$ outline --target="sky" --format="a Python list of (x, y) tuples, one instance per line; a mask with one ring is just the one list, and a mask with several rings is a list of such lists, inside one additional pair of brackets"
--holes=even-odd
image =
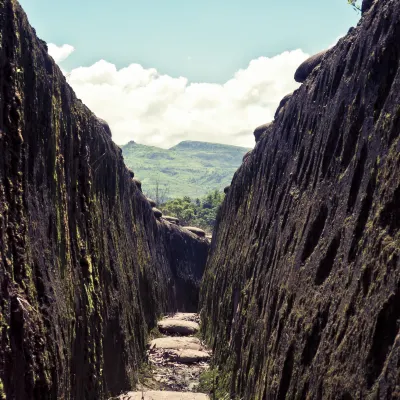
[(358, 22), (359, 16), (344, 0), (285, 0), (241, 0), (149, 0), (78, 0), (19, 0), (39, 37), (49, 43), (49, 52), (60, 66), (77, 95), (97, 115), (109, 122), (115, 143), (122, 145), (132, 140), (140, 143), (168, 148), (184, 140), (198, 140), (247, 146), (254, 145), (253, 129), (257, 126), (272, 120), (279, 100), (299, 86), (292, 78), (296, 69), (307, 57), (332, 45)]

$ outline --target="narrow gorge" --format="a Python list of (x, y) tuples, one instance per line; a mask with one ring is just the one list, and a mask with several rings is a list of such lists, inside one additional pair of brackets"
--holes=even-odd
[[(140, 180), (125, 165), (121, 149), (113, 142), (110, 128), (79, 100), (16, 0), (0, 0), (0, 400), (47, 399), (98, 399), (123, 398), (151, 399), (151, 387), (142, 385), (148, 365), (158, 365), (157, 344), (164, 343), (173, 362), (156, 366), (149, 379), (160, 390), (187, 392), (167, 398), (244, 400), (267, 399), (395, 399), (400, 397), (400, 65), (400, 3), (396, 0), (364, 0), (361, 20), (335, 46), (305, 62), (295, 74), (302, 86), (281, 101), (273, 121), (255, 129), (255, 148), (246, 155), (226, 191), (211, 241), (198, 230), (179, 226), (174, 218), (166, 218), (142, 192)], [(174, 361), (194, 363), (194, 367), (175, 366)], [(185, 338), (175, 337), (177, 332), (191, 335)]]

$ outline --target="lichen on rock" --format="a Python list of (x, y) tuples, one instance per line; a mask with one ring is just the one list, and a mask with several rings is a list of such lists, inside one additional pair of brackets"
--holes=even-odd
[[(190, 309), (197, 308), (198, 290), (208, 250), (208, 243), (157, 221), (147, 200), (132, 181), (123, 160), (120, 148), (112, 142), (108, 124), (100, 120), (76, 97), (59, 68), (48, 54), (46, 44), (37, 38), (18, 2), (11, 0), (0, 1), (0, 140), (0, 324), (0, 396), (9, 399), (104, 399), (133, 387), (144, 356), (148, 330), (156, 326), (158, 317), (163, 313), (176, 311), (178, 306)], [(178, 295), (178, 288), (192, 294), (186, 298)], [(185, 243), (185, 250), (173, 247)]]
[(238, 169), (220, 211), (201, 290), (202, 330), (213, 350), (221, 385), (227, 389), (231, 399), (324, 399), (395, 398), (400, 384), (398, 365), (400, 348), (399, 329), (400, 258), (400, 2), (393, 0), (374, 1), (373, 8), (364, 14), (359, 25), (353, 29), (331, 49), (301, 71), (301, 86), (277, 116), (267, 135), (265, 126), (255, 131), (257, 143), (249, 160)]

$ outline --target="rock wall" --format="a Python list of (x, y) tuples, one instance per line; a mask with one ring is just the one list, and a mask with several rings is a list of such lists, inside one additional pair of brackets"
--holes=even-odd
[(287, 102), (270, 128), (263, 134), (250, 155), (236, 173), (218, 218), (201, 293), (203, 330), (214, 349), (220, 369), (219, 383), (236, 399), (395, 399), (400, 394), (400, 342), (399, 338), (400, 302), (400, 67), (400, 2), (393, 0), (378, 0), (364, 13), (360, 24), (328, 51), (319, 65)]
[[(166, 240), (170, 229), (165, 223), (157, 221), (147, 200), (133, 182), (124, 164), (120, 149), (112, 142), (108, 126), (78, 100), (59, 69), (48, 55), (46, 44), (37, 38), (16, 0), (0, 0), (0, 399), (103, 399), (133, 387), (145, 348), (147, 331), (154, 326), (158, 316), (179, 306), (194, 307), (193, 298), (186, 302), (176, 296), (178, 286), (192, 292), (198, 289), (193, 277), (201, 277), (204, 266), (192, 256), (198, 253), (203, 262), (207, 249), (207, 242), (179, 229), (174, 230), (174, 240)], [(176, 243), (185, 243), (186, 252), (171, 248)], [(183, 259), (188, 253), (192, 258)]]
[(196, 235), (176, 225), (163, 221), (164, 227), (162, 230), (163, 236), (162, 240), (166, 248), (167, 262), (171, 270), (173, 286), (173, 294), (171, 297), (172, 304), (171, 305), (173, 309), (185, 312), (197, 312), (199, 301), (199, 290), (207, 259), (209, 247), (209, 241), (205, 238), (200, 238)]

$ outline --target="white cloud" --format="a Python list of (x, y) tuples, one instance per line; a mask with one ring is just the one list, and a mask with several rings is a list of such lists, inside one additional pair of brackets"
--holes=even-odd
[(70, 56), (74, 51), (75, 50), (73, 46), (66, 44), (65, 44), (61, 46), (54, 45), (56, 44), (49, 43), (48, 46), (48, 52), (53, 58), (56, 63), (60, 63)]
[(293, 79), (295, 69), (309, 56), (300, 50), (288, 51), (271, 58), (261, 57), (250, 62), (247, 68), (240, 70), (229, 80), (223, 84), (205, 83), (192, 83), (183, 77), (176, 78), (160, 74), (154, 69), (146, 69), (137, 63), (118, 70), (114, 64), (101, 60), (89, 67), (81, 67), (71, 70), (68, 80), (79, 98), (99, 116), (109, 122), (115, 143), (123, 144), (133, 139), (140, 143), (165, 147), (170, 147), (183, 140), (198, 140), (248, 146), (254, 146), (253, 130), (259, 125), (272, 120), (277, 106), (282, 97), (296, 89), (299, 85)]

